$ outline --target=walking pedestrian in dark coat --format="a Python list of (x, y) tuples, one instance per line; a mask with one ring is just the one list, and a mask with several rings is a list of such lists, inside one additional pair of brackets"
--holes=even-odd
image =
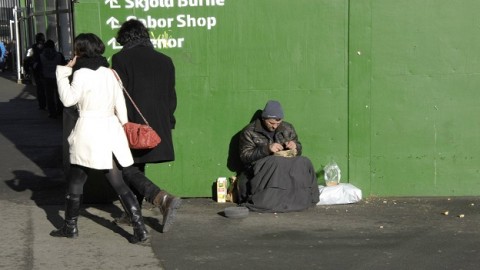
[(57, 65), (63, 65), (66, 63), (63, 54), (55, 50), (55, 44), (53, 40), (47, 40), (45, 43), (43, 52), (40, 56), (40, 60), (42, 68), (42, 72), (43, 82), (44, 87), (46, 96), (46, 102), (49, 113), (49, 118), (57, 118), (58, 115), (60, 115), (63, 109), (63, 105), (60, 100), (58, 94), (56, 76), (55, 74)]
[[(176, 210), (181, 205), (181, 199), (171, 195), (154, 184), (145, 176), (145, 163), (159, 163), (175, 160), (172, 136), (172, 131), (175, 127), (175, 119), (174, 114), (177, 104), (175, 85), (175, 69), (171, 58), (155, 50), (151, 42), (147, 28), (139, 20), (130, 20), (122, 24), (117, 34), (116, 40), (123, 46), (121, 51), (112, 56), (112, 67), (118, 74), (122, 81), (124, 86), (151, 126), (160, 136), (162, 141), (156, 148), (145, 150), (132, 150), (135, 165), (123, 170), (124, 178), (136, 192), (137, 198), (141, 204), (144, 197), (149, 202), (159, 207), (163, 217), (163, 232), (167, 232), (173, 222)], [(128, 117), (130, 122), (143, 123), (143, 120), (131, 103), (127, 102)]]
[(46, 95), (43, 78), (41, 61), (40, 56), (43, 52), (45, 40), (45, 35), (42, 33), (37, 33), (35, 37), (36, 42), (32, 45), (31, 50), (33, 54), (32, 57), (32, 61), (30, 62), (31, 66), (30, 68), (32, 72), (36, 87), (37, 93), (37, 98), (40, 111), (41, 110), (45, 110), (47, 105), (46, 102)]

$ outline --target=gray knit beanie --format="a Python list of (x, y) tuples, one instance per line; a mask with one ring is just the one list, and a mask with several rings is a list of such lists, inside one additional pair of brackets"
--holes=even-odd
[(283, 119), (284, 117), (284, 113), (280, 103), (279, 102), (274, 100), (269, 100), (271, 101), (268, 101), (262, 113), (262, 118), (269, 119)]

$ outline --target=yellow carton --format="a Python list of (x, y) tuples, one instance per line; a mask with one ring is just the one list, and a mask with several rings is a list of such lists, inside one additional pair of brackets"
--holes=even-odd
[(227, 181), (226, 177), (219, 177), (217, 180), (217, 202), (221, 203), (225, 203), (226, 202), (227, 192)]

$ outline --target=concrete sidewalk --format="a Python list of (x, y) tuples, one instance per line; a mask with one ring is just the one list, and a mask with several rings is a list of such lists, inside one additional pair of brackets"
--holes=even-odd
[(63, 199), (65, 186), (62, 165), (62, 120), (47, 118), (48, 112), (38, 110), (33, 86), (16, 84), (15, 76), (0, 72), (0, 209), (2, 217), (0, 224), (0, 269), (263, 269), (330, 269), (334, 270), (409, 269), (435, 270), (440, 269), (477, 269), (480, 264), (480, 198), (370, 198), (353, 205), (318, 206), (299, 213), (272, 214), (250, 213), (246, 219), (228, 219), (222, 215), (222, 210), (233, 204), (219, 204), (208, 198), (185, 198), (172, 231), (160, 234), (159, 211), (145, 206), (143, 213), (151, 234), (151, 242), (145, 245), (134, 245), (127, 241), (133, 231), (128, 227), (119, 227), (112, 223), (113, 218), (121, 214), (119, 202), (104, 204), (87, 204), (81, 214), (79, 225), (80, 235), (78, 239), (60, 239), (49, 236), (49, 232), (63, 223)]

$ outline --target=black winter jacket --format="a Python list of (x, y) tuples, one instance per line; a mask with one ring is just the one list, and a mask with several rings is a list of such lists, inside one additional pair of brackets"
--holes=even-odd
[(256, 161), (270, 155), (269, 145), (273, 143), (278, 143), (283, 144), (289, 141), (294, 141), (297, 146), (297, 155), (300, 156), (302, 152), (302, 146), (299, 140), (293, 125), (284, 121), (277, 127), (272, 140), (268, 135), (262, 124), (261, 119), (258, 119), (248, 125), (242, 130), (239, 141), (240, 158), (243, 164), (248, 168), (252, 166)]
[[(175, 127), (176, 122), (174, 114), (177, 104), (177, 99), (175, 85), (175, 68), (172, 59), (166, 55), (157, 51), (153, 48), (148, 46), (139, 45), (128, 49), (124, 48), (119, 52), (112, 56), (112, 67), (119, 75), (125, 87), (153, 129), (158, 133), (161, 138), (161, 143), (153, 149), (145, 150), (131, 150), (135, 163), (157, 163), (171, 161), (175, 160), (172, 131)], [(143, 123), (142, 119), (126, 96), (126, 102), (129, 121), (137, 123)]]

